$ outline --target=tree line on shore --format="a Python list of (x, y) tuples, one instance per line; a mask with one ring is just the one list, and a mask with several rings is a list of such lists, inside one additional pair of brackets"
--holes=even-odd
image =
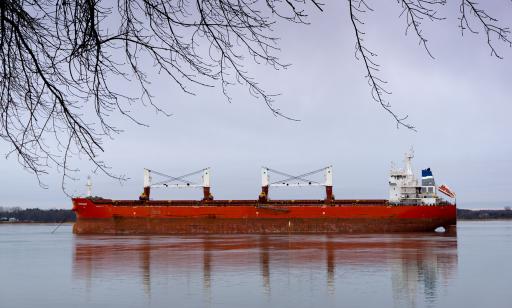
[(483, 210), (479, 210), (457, 209), (457, 218), (465, 220), (474, 220), (497, 219), (512, 219), (512, 211), (510, 207), (505, 207), (505, 209), (499, 210), (489, 210), (491, 209)]
[(74, 212), (70, 210), (66, 209), (42, 209), (34, 208), (22, 209), (18, 207), (8, 208), (0, 207), (0, 222), (59, 222), (72, 222), (76, 220)]

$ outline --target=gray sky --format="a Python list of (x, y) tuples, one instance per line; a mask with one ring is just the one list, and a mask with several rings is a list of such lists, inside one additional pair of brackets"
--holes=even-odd
[[(374, 1), (374, 12), (366, 14), (366, 45), (378, 54), (377, 61), (382, 67), (381, 77), (389, 82), (388, 89), (394, 92), (388, 98), (397, 114), (409, 114), (409, 120), (418, 130), (397, 129), (392, 118), (371, 99), (362, 63), (354, 58), (354, 33), (348, 17), (347, 3), (343, 1), (327, 1), (323, 14), (312, 10), (310, 26), (280, 23), (275, 29), (275, 34), (281, 37), (281, 60), (293, 65), (285, 70), (277, 71), (248, 62), (247, 69), (269, 91), (282, 93), (275, 104), (283, 113), (301, 120), (296, 122), (274, 117), (264, 104), (251, 97), (243, 87), (232, 89), (233, 103), (228, 103), (219, 89), (196, 89), (197, 96), (185, 95), (163, 75), (153, 81), (152, 87), (156, 102), (174, 116), (169, 118), (157, 114), (150, 108), (137, 108), (138, 119), (150, 124), (150, 128), (140, 127), (116, 115), (111, 120), (126, 131), (111, 140), (105, 140), (105, 153), (100, 157), (112, 167), (112, 172), (125, 175), (130, 179), (122, 184), (101, 174), (93, 175), (94, 194), (109, 198), (136, 199), (142, 190), (142, 169), (146, 167), (176, 176), (205, 167), (212, 167), (212, 191), (216, 199), (256, 199), (260, 190), (260, 167), (264, 165), (290, 173), (301, 173), (332, 164), (334, 168), (334, 191), (336, 198), (387, 198), (390, 160), (401, 164), (404, 151), (414, 146), (416, 157), (413, 162), (416, 172), (430, 166), (438, 184), (445, 183), (457, 191), (459, 207), (499, 207), (511, 200), (512, 148), (511, 94), (512, 49), (496, 41), (504, 60), (492, 58), (484, 36), (466, 34), (462, 38), (458, 26), (458, 6), (453, 2), (441, 14), (448, 19), (424, 28), (435, 60), (428, 56), (412, 33), (405, 37), (405, 20), (399, 18), (400, 8), (393, 0), (385, 5)], [(0, 160), (2, 175), (2, 206), (57, 208), (71, 208), (70, 200), (60, 189), (61, 175), (56, 171), (43, 179), (50, 189), (41, 189), (34, 176), (23, 170), (13, 158)], [(270, 193), (273, 198), (322, 198), (324, 193), (321, 188), (303, 189), (276, 189)], [(66, 183), (70, 192), (80, 194), (85, 192), (85, 179), (91, 168), (86, 161), (78, 161), (80, 181)], [(201, 198), (201, 190), (187, 191), (166, 190), (155, 192), (154, 198)], [(509, 20), (512, 5), (505, 1), (494, 1), (490, 12), (502, 20)], [(0, 152), (6, 153), (10, 147), (2, 142)]]

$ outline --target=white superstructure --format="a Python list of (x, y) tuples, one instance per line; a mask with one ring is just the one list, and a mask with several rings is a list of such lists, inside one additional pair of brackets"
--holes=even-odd
[(409, 152), (405, 154), (404, 163), (404, 168), (400, 169), (392, 166), (389, 179), (390, 191), (389, 202), (393, 204), (416, 204), (433, 205), (437, 204), (440, 200), (436, 193), (435, 183), (430, 169), (426, 169), (422, 171), (422, 184), (421, 186), (413, 172), (412, 163), (412, 159), (414, 155), (412, 148)]

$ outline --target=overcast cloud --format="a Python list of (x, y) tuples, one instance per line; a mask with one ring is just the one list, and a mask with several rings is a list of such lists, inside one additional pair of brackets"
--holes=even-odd
[[(275, 30), (281, 38), (281, 60), (292, 65), (288, 70), (277, 71), (248, 62), (247, 68), (268, 91), (283, 93), (275, 102), (284, 114), (302, 120), (297, 122), (274, 117), (265, 105), (251, 97), (243, 87), (232, 89), (233, 103), (228, 103), (219, 89), (197, 89), (196, 97), (184, 94), (164, 76), (155, 79), (152, 86), (155, 100), (173, 115), (169, 118), (157, 114), (150, 108), (137, 108), (138, 119), (150, 124), (149, 128), (140, 127), (117, 115), (111, 120), (126, 131), (111, 140), (106, 140), (103, 158), (112, 168), (112, 172), (125, 175), (130, 179), (122, 184), (101, 174), (93, 174), (94, 194), (108, 198), (130, 199), (138, 197), (142, 189), (142, 169), (146, 167), (174, 175), (178, 175), (206, 167), (212, 167), (212, 192), (216, 199), (256, 199), (260, 190), (260, 167), (264, 165), (290, 173), (307, 172), (330, 164), (334, 165), (334, 191), (336, 198), (387, 198), (389, 165), (392, 160), (401, 163), (404, 153), (413, 145), (416, 155), (414, 166), (417, 173), (422, 168), (431, 167), (438, 184), (445, 183), (457, 191), (459, 207), (494, 207), (511, 200), (512, 148), (511, 94), (512, 49), (500, 43), (496, 43), (504, 59), (500, 60), (491, 56), (484, 37), (467, 33), (461, 37), (457, 19), (458, 7), (454, 2), (442, 13), (448, 19), (424, 28), (435, 60), (429, 57), (413, 35), (404, 36), (405, 21), (399, 18), (400, 8), (394, 1), (373, 4), (375, 11), (367, 14), (365, 27), (367, 45), (378, 54), (377, 61), (382, 67), (381, 76), (389, 82), (389, 88), (393, 93), (388, 98), (397, 114), (409, 114), (409, 120), (418, 130), (397, 129), (392, 118), (371, 99), (362, 64), (354, 58), (354, 34), (350, 23), (346, 1), (327, 1), (323, 13), (312, 11), (309, 26), (280, 23)], [(60, 189), (61, 175), (56, 171), (43, 179), (50, 189), (41, 189), (34, 176), (21, 169), (14, 158), (0, 160), (2, 175), (2, 206), (71, 208), (70, 200)], [(322, 198), (324, 193), (320, 188), (303, 190), (275, 189), (270, 196), (276, 198)], [(81, 181), (67, 183), (69, 192), (80, 194), (85, 192), (85, 178), (92, 168), (84, 161), (79, 163)], [(201, 191), (166, 190), (155, 192), (154, 198), (201, 198)], [(494, 1), (492, 13), (504, 20), (510, 20), (512, 5), (506, 1)], [(7, 153), (10, 145), (1, 143), (0, 152)]]

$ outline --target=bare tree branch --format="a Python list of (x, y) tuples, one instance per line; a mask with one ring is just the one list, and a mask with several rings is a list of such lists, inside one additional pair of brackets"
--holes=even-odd
[[(167, 107), (156, 102), (151, 93), (151, 81), (154, 75), (161, 74), (177, 86), (180, 91), (193, 95), (198, 87), (220, 87), (227, 100), (231, 100), (230, 89), (236, 85), (243, 85), (253, 97), (264, 103), (275, 116), (293, 120), (275, 107), (275, 93), (270, 93), (250, 75), (245, 66), (249, 60), (279, 70), (288, 67), (275, 55), (279, 52), (278, 37), (273, 34), (275, 23), (281, 21), (307, 25), (309, 10), (324, 11), (324, 5), (316, 0), (118, 0), (114, 2), (104, 0), (1, 0), (0, 5), (0, 138), (12, 146), (6, 156), (16, 156), (21, 165), (39, 177), (54, 167), (62, 171), (64, 181), (72, 178), (76, 168), (71, 167), (70, 158), (78, 156), (90, 160), (96, 169), (118, 179), (123, 178), (111, 172), (106, 163), (98, 157), (104, 150), (103, 140), (121, 132), (108, 117), (119, 113), (139, 125), (146, 125), (131, 113), (137, 105), (144, 105), (168, 116)], [(367, 47), (363, 30), (365, 13), (372, 10), (366, 0), (348, 0), (350, 18), (355, 34), (355, 56), (363, 63), (373, 99), (394, 118), (398, 127), (415, 128), (406, 122), (407, 116), (398, 116), (387, 101), (386, 81), (379, 76), (380, 68), (376, 61), (376, 54)], [(511, 46), (510, 31), (473, 0), (460, 0), (460, 28), (477, 34), (475, 24), (482, 28), (493, 56), (500, 58), (495, 45), (497, 40)], [(437, 12), (446, 5), (446, 0), (396, 0), (406, 21), (406, 34), (412, 31), (428, 54), (433, 57), (423, 30), (425, 21), (437, 22), (443, 19)]]
[(434, 58), (427, 45), (428, 41), (423, 33), (421, 26), (423, 20), (428, 19), (431, 21), (437, 21), (445, 19), (437, 16), (437, 7), (446, 5), (446, 0), (396, 0), (401, 6), (403, 10), (402, 11), (401, 16), (405, 15), (406, 21), (406, 27), (405, 32), (407, 36), (409, 30), (412, 28), (419, 40), (420, 45), (422, 45), (430, 57)]
[(478, 34), (478, 31), (474, 30), (471, 26), (468, 16), (472, 16), (483, 29), (485, 33), (488, 45), (491, 51), (491, 55), (501, 59), (503, 58), (497, 53), (496, 48), (493, 42), (493, 37), (512, 47), (512, 42), (509, 37), (510, 33), (510, 29), (508, 27), (498, 24), (498, 20), (490, 15), (484, 10), (479, 7), (477, 2), (468, 0), (461, 0), (460, 7), (460, 11), (461, 15), (459, 19), (460, 21), (460, 27), (462, 35), (467, 28), (471, 33)]
[[(264, 102), (274, 115), (290, 119), (273, 105), (275, 95), (264, 90), (244, 69), (246, 58), (279, 69), (287, 68), (275, 55), (278, 50), (277, 37), (269, 35), (275, 22), (272, 16), (294, 23), (305, 23), (307, 8), (321, 9), (321, 4), (313, 0), (268, 0), (263, 3), (256, 0), (179, 0), (118, 0), (115, 6), (104, 0), (5, 0), (0, 2), (0, 137), (13, 146), (8, 155), (16, 155), (20, 163), (38, 177), (56, 165), (63, 173), (63, 180), (73, 178), (71, 174), (75, 170), (68, 165), (70, 156), (83, 155), (104, 173), (119, 179), (97, 156), (104, 150), (102, 140), (120, 132), (107, 118), (113, 113), (120, 113), (139, 125), (146, 125), (129, 113), (135, 104), (149, 105), (159, 112), (170, 115), (154, 101), (149, 88), (151, 67), (155, 68), (154, 73), (166, 74), (184, 93), (194, 94), (194, 87), (212, 87), (219, 81), (223, 92), (229, 101), (229, 87), (238, 84), (245, 85), (251, 95)], [(131, 96), (132, 91), (122, 90), (114, 80), (137, 83), (140, 95)]]
[(412, 130), (414, 130), (415, 127), (405, 122), (408, 116), (399, 117), (391, 108), (391, 105), (385, 100), (384, 95), (391, 94), (385, 88), (384, 86), (386, 82), (376, 75), (380, 70), (379, 65), (373, 60), (377, 55), (365, 46), (363, 37), (365, 33), (361, 30), (361, 26), (365, 24), (358, 16), (357, 14), (362, 14), (371, 9), (368, 5), (365, 0), (349, 0), (349, 7), (350, 17), (354, 30), (356, 39), (355, 50), (356, 48), (355, 56), (363, 62), (367, 73), (366, 77), (370, 86), (372, 98), (382, 106), (396, 121), (397, 127), (402, 126)]

